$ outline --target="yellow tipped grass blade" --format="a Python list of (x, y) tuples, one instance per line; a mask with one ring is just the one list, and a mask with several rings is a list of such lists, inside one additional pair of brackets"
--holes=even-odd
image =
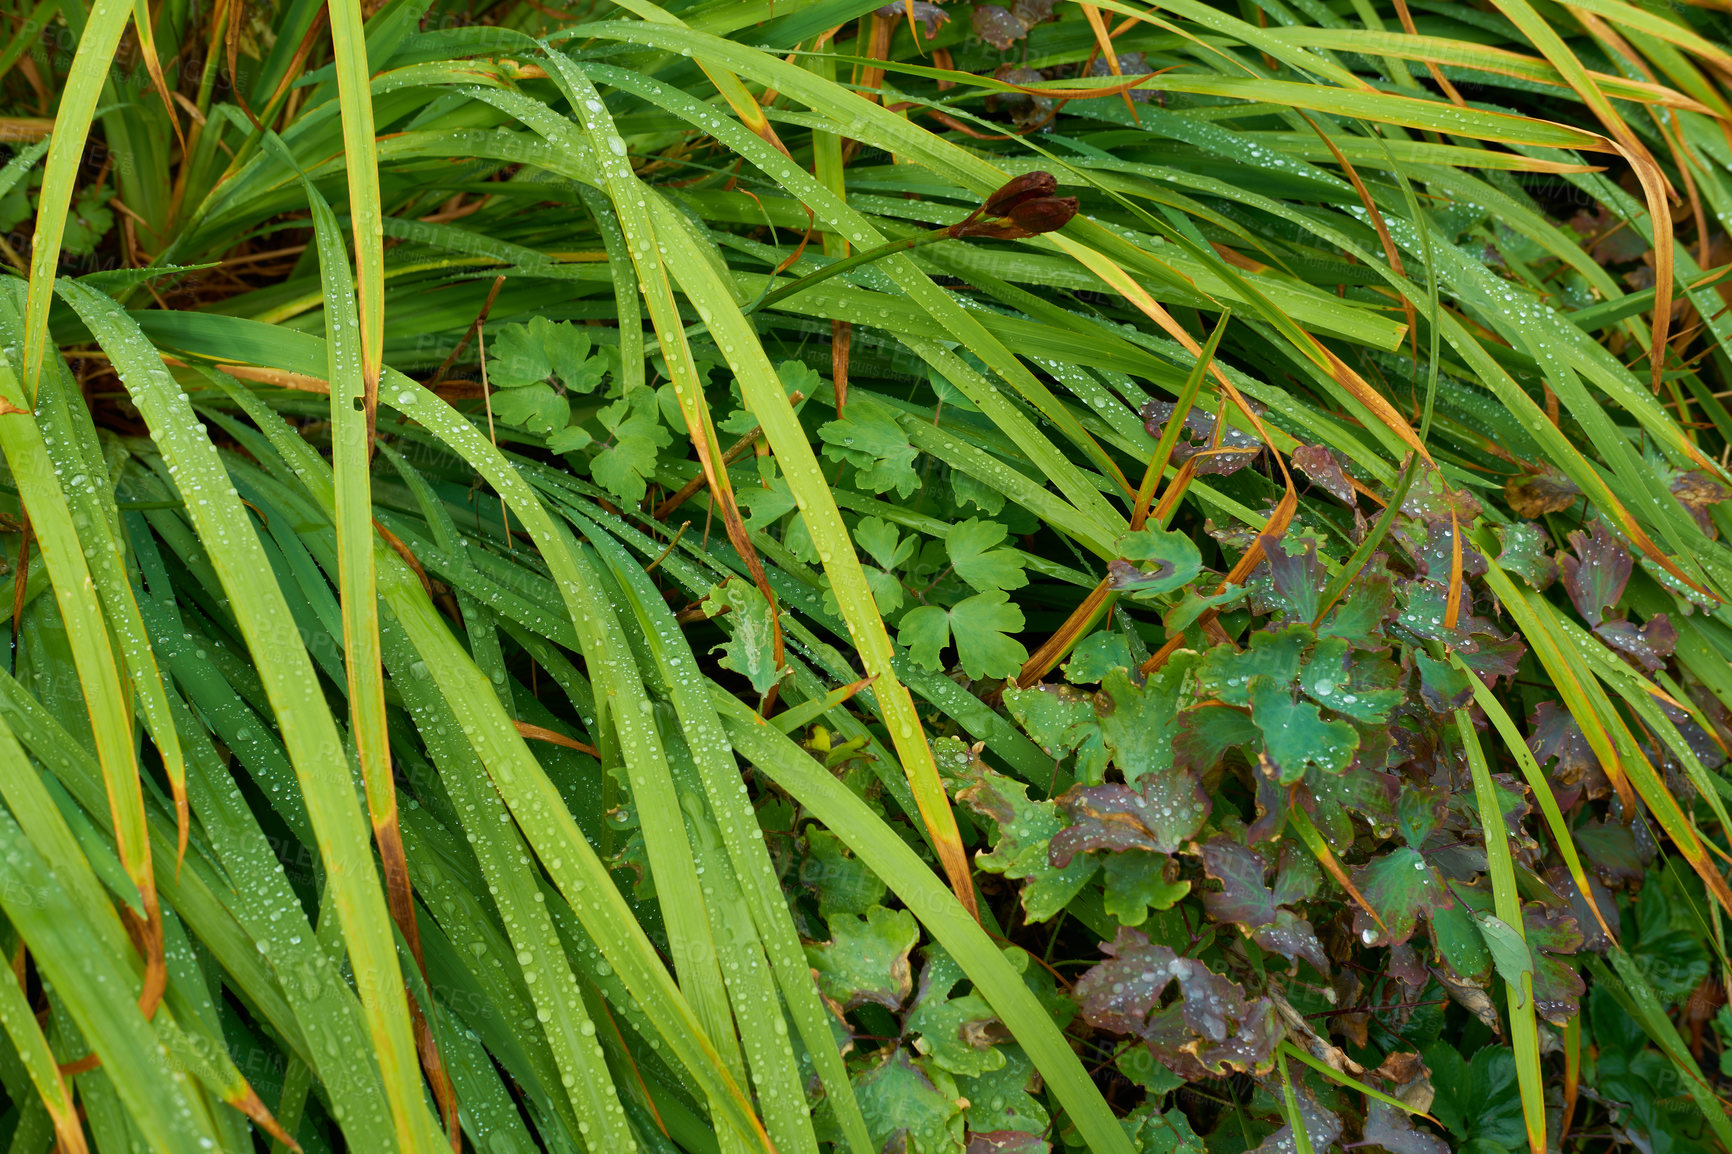
[(432, 1149), (440, 1140), (425, 1106), (406, 1000), (385, 900), (373, 864), (365, 820), (351, 787), (348, 762), (312, 670), (312, 665), (246, 511), (183, 392), (135, 325), (113, 300), (73, 281), (61, 289), (109, 354), (166, 459), (174, 465), (193, 525), (205, 541), (221, 543), (207, 553), (232, 607), (277, 716), (316, 831), (345, 939), (361, 983), (361, 997), (378, 1055), (398, 1140), (407, 1149)]

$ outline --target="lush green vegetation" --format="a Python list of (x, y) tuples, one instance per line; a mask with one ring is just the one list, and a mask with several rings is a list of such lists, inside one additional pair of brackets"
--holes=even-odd
[(1729, 1148), (1727, 744), (1732, 741), (1732, 413), (1732, 62), (1725, 11), (1637, 0), (1143, 0), (627, 2), (45, 0), (4, 6), (0, 82), (10, 159), (0, 170), (0, 525), (14, 630), (0, 689), (0, 1054), (0, 1136), (14, 1151), (413, 1150), (906, 1154), (1606, 1150), (1668, 1153)]

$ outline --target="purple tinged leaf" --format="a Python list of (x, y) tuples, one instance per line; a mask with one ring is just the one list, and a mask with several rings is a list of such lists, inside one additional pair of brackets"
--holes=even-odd
[(1198, 831), (1210, 810), (1210, 800), (1196, 778), (1182, 769), (1143, 776), (1140, 791), (1114, 783), (1093, 787), (1075, 786), (1058, 801), (1072, 823), (1051, 838), (1050, 863), (1060, 870), (1070, 865), (1076, 855), (1094, 850), (1121, 851), (1139, 849), (1167, 855), (1176, 851)]
[(1364, 1140), (1368, 1144), (1381, 1147), (1390, 1154), (1450, 1154), (1450, 1146), (1442, 1139), (1427, 1131), (1416, 1128), (1411, 1119), (1405, 1112), (1379, 1100), (1368, 1098)]
[[(1263, 450), (1262, 442), (1250, 434), (1229, 426), (1223, 429), (1219, 447), (1214, 445), (1215, 416), (1194, 406), (1184, 419), (1184, 425), (1173, 452), (1173, 463), (1181, 463), (1196, 457), (1193, 467), (1199, 475), (1229, 475), (1252, 463)], [(1173, 416), (1175, 405), (1159, 401), (1146, 404), (1140, 413), (1150, 436), (1159, 439)]]
[(1421, 465), (1402, 503), (1401, 512), (1428, 520), (1449, 522), (1452, 512), (1465, 525), (1470, 524), (1480, 516), (1482, 509), (1478, 501), (1464, 489), (1450, 487), (1437, 467), (1430, 465)]
[[(1588, 904), (1570, 876), (1566, 867), (1559, 865), (1547, 873), (1547, 880), (1551, 887), (1569, 900), (1571, 912), (1584, 939), (1581, 949), (1603, 953), (1617, 943), (1600, 926)], [(1616, 902), (1612, 894), (1595, 875), (1589, 874), (1586, 879), (1595, 904), (1614, 936), (1621, 933), (1620, 917)], [(1593, 850), (1585, 846), (1579, 846), (1585, 858), (1593, 858)]]
[(1578, 953), (1585, 942), (1575, 917), (1570, 913), (1531, 901), (1523, 907), (1524, 930), (1533, 965), (1533, 991), (1536, 1011), (1550, 1023), (1561, 1028), (1579, 1012), (1579, 1002), (1587, 988), (1576, 968), (1560, 956)]
[(1384, 627), (1396, 614), (1394, 580), (1384, 567), (1384, 558), (1379, 554), (1354, 580), (1347, 593), (1329, 613), (1319, 627), (1319, 634), (1342, 638), (1360, 650), (1380, 652), (1388, 650), (1390, 642)]
[(1283, 841), (1277, 859), (1277, 874), (1273, 889), (1274, 902), (1279, 905), (1297, 906), (1316, 897), (1321, 884), (1321, 872), (1315, 858), (1292, 841)]
[(1264, 884), (1264, 862), (1257, 853), (1221, 835), (1206, 843), (1201, 852), (1207, 875), (1223, 884), (1220, 890), (1202, 894), (1205, 909), (1214, 919), (1235, 924), (1262, 947), (1292, 960), (1305, 959), (1320, 972), (1328, 973), (1328, 962), (1309, 922), (1289, 910), (1278, 907), (1273, 892)]
[(1490, 633), (1477, 632), (1472, 635), (1473, 647), (1470, 651), (1461, 651), (1460, 655), (1464, 664), (1484, 681), (1489, 688), (1495, 688), (1500, 679), (1513, 682), (1522, 657), (1527, 651), (1524, 643), (1514, 636), (1502, 638)]
[[(1391, 536), (1410, 554), (1417, 573), (1435, 582), (1447, 585), (1453, 567), (1456, 527), (1447, 516), (1436, 518), (1408, 516), (1404, 514), (1396, 518)], [(1488, 570), (1485, 559), (1470, 542), (1464, 539), (1462, 545), (1462, 570), (1465, 577), (1482, 576)]]
[(1599, 626), (1605, 618), (1606, 610), (1614, 608), (1622, 596), (1632, 571), (1632, 559), (1628, 550), (1603, 521), (1595, 521), (1587, 534), (1576, 530), (1567, 538), (1574, 553), (1559, 555), (1565, 588), (1577, 610), (1590, 626)]
[[(1201, 705), (1184, 710), (1177, 718), (1177, 732), (1173, 740), (1174, 756), (1177, 764), (1199, 775), (1211, 771), (1220, 765), (1229, 751), (1261, 741), (1261, 734), (1245, 710), (1222, 705)], [(1254, 760), (1254, 753), (1247, 759)]]
[(1265, 551), (1275, 599), (1282, 605), (1285, 622), (1308, 625), (1316, 618), (1322, 593), (1328, 581), (1328, 574), (1317, 555), (1315, 543), (1308, 540), (1299, 552), (1290, 555), (1280, 537), (1265, 534), (1259, 539)]
[[(1176, 955), (1170, 947), (1153, 944), (1141, 931), (1121, 928), (1114, 942), (1101, 944), (1109, 959), (1085, 973), (1075, 988), (1086, 1020), (1098, 1029), (1143, 1038), (1156, 1058), (1186, 1077), (1218, 1076), (1230, 1070), (1266, 1072), (1283, 1033), (1272, 1003), (1263, 998), (1248, 1001), (1241, 986), (1210, 971), (1202, 961)], [(1179, 999), (1165, 1008), (1159, 1007), (1165, 991), (1176, 981)]]
[[(1584, 788), (1590, 798), (1603, 797), (1611, 791), (1611, 785), (1580, 726), (1568, 712), (1552, 702), (1541, 702), (1530, 717), (1528, 745), (1536, 760), (1543, 768), (1549, 760), (1556, 759), (1549, 774), (1556, 785)], [(1571, 800), (1579, 790), (1573, 788), (1569, 791)], [(1565, 797), (1559, 797), (1560, 805), (1565, 804)]]
[(1295, 448), (1291, 454), (1291, 463), (1315, 484), (1349, 507), (1357, 505), (1355, 491), (1350, 480), (1344, 470), (1340, 457), (1333, 450), (1321, 445), (1310, 446), (1302, 445)]
[(1421, 696), (1427, 707), (1435, 714), (1449, 714), (1465, 705), (1472, 698), (1473, 687), (1468, 675), (1449, 663), (1434, 660), (1422, 651), (1415, 650), (1414, 654), (1416, 667), (1419, 674)]
[(1203, 845), (1200, 852), (1206, 875), (1222, 884), (1220, 890), (1203, 892), (1202, 898), (1206, 912), (1217, 920), (1253, 927), (1273, 922), (1277, 906), (1272, 892), (1264, 883), (1265, 863), (1258, 853), (1220, 834)]
[(1111, 588), (1138, 595), (1153, 595), (1170, 592), (1195, 580), (1201, 569), (1201, 558), (1197, 546), (1187, 535), (1150, 526), (1119, 538), (1117, 545), (1120, 557), (1109, 565)]
[(1377, 912), (1383, 924), (1381, 930), (1362, 908), (1355, 908), (1354, 927), (1366, 945), (1391, 945), (1405, 941), (1413, 934), (1420, 916), (1453, 904), (1453, 899), (1439, 874), (1416, 850), (1403, 845), (1354, 870), (1352, 876), (1355, 886)]
[(965, 1154), (1047, 1154), (1052, 1147), (1039, 1135), (1016, 1130), (985, 1131), (973, 1131), (969, 1133)]
[(982, 766), (980, 780), (957, 793), (957, 800), (997, 825), (991, 853), (977, 853), (975, 861), (981, 870), (1028, 882), (1021, 899), (1031, 921), (1042, 921), (1055, 914), (1078, 893), (1097, 867), (1097, 863), (1084, 857), (1058, 869), (1049, 864), (1049, 840), (1063, 828), (1063, 819), (1055, 802), (1029, 800), (1026, 785)]
[[(1321, 1105), (1309, 1088), (1302, 1083), (1294, 1083), (1295, 1105), (1307, 1135), (1313, 1154), (1326, 1154), (1339, 1140), (1344, 1129), (1338, 1116)], [(1265, 1139), (1251, 1154), (1297, 1154), (1298, 1146), (1289, 1123), (1281, 1127)], [(1284, 1101), (1284, 1090), (1278, 1085), (1264, 1087), (1278, 1101)]]
[(1678, 638), (1677, 632), (1665, 613), (1657, 613), (1640, 627), (1627, 620), (1604, 622), (1594, 628), (1594, 633), (1610, 647), (1626, 656), (1648, 673), (1658, 672), (1675, 650)]
[(1397, 819), (1404, 840), (1415, 849), (1421, 848), (1425, 841), (1441, 822), (1448, 799), (1446, 790), (1409, 783), (1401, 792), (1397, 800)]
[[(927, 0), (917, 0), (913, 5), (914, 18), (922, 24), (922, 32), (925, 37), (932, 38), (950, 17), (943, 7)], [(874, 14), (881, 19), (896, 20), (905, 18), (907, 11), (905, 0), (897, 0), (876, 10)]]

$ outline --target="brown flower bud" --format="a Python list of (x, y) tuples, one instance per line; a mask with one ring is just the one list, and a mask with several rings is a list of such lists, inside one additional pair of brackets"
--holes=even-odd
[(1001, 217), (1009, 215), (1017, 205), (1039, 198), (1052, 196), (1057, 187), (1056, 177), (1045, 171), (1033, 171), (1014, 178), (1001, 187), (987, 199), (981, 214), (988, 217)]
[(1019, 239), (1054, 231), (1063, 227), (1079, 211), (1077, 198), (1045, 196), (1021, 202), (1008, 212), (1004, 219), (972, 222), (958, 235), (994, 239)]

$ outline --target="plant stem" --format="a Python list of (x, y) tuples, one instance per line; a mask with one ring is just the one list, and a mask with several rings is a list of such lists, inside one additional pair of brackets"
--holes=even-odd
[(919, 236), (900, 239), (838, 260), (815, 272), (806, 275), (763, 296), (743, 311), (748, 315), (835, 276), (890, 255), (951, 238), (947, 226)]

